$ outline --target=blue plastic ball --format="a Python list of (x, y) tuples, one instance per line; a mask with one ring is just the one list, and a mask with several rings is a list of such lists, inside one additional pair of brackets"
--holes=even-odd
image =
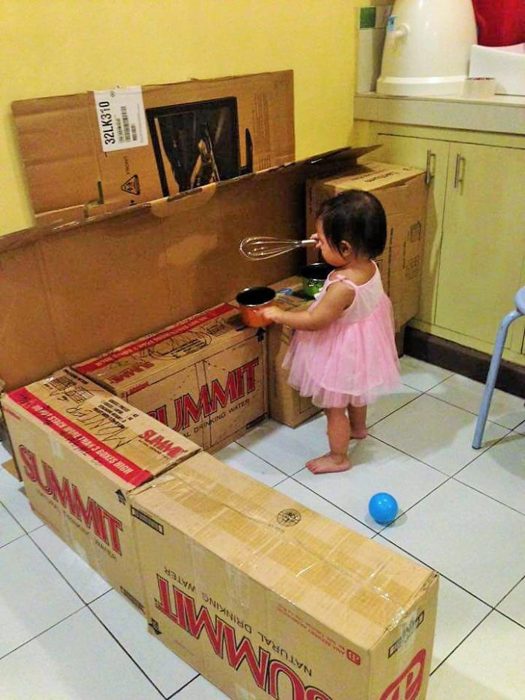
[(368, 508), (371, 516), (378, 524), (387, 525), (391, 523), (396, 518), (398, 511), (398, 504), (395, 498), (391, 495), (385, 492), (380, 492), (373, 495), (369, 502)]

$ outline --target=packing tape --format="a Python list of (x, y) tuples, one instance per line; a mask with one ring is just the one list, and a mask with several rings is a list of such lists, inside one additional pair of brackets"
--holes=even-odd
[(51, 449), (53, 456), (57, 458), (58, 459), (62, 459), (63, 457), (63, 449), (61, 444), (57, 440), (50, 436), (49, 440)]
[(256, 700), (256, 695), (245, 688), (237, 684), (235, 684), (236, 697), (240, 700)]
[(241, 568), (237, 569), (233, 567), (227, 567), (229, 589), (233, 592), (233, 597), (243, 610), (250, 609), (250, 597), (249, 593), (252, 585), (250, 578)]

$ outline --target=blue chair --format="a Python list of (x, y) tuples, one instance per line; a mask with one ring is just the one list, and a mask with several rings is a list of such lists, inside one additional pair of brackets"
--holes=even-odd
[(486, 422), (495, 385), (508, 329), (511, 323), (518, 318), (525, 315), (525, 287), (522, 287), (515, 296), (515, 302), (516, 308), (505, 316), (501, 322), (497, 334), (494, 349), (487, 377), (484, 391), (476, 424), (472, 446), (475, 449), (480, 449)]

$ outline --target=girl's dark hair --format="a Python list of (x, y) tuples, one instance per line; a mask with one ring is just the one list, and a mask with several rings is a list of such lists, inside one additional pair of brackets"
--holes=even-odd
[(375, 196), (368, 192), (359, 190), (349, 190), (327, 200), (320, 207), (317, 218), (321, 220), (325, 237), (331, 246), (340, 251), (342, 242), (347, 241), (357, 255), (374, 258), (380, 255), (385, 248), (387, 232), (385, 212), (381, 203)]

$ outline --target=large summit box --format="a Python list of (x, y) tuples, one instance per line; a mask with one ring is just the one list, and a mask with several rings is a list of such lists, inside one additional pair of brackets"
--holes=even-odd
[(148, 486), (136, 492), (131, 500), (134, 530), (145, 589), (146, 611), (151, 630), (162, 642), (234, 700), (355, 700), (424, 700), (431, 662), (436, 610), (437, 574), (309, 509), (286, 496), (225, 465), (206, 453), (200, 453)]
[(23, 478), (26, 493), (35, 512), (74, 550), (105, 578), (115, 589), (123, 594), (139, 608), (143, 609), (142, 587), (132, 534), (128, 499), (133, 490), (150, 481), (197, 452), (201, 448), (67, 368), (46, 379), (6, 394), (1, 400), (16, 460)]
[(208, 450), (217, 450), (239, 437), (254, 423), (263, 418), (267, 411), (266, 370), (266, 344), (261, 329), (247, 328), (242, 324), (238, 309), (228, 304), (222, 304), (88, 361), (75, 365), (76, 370)]

